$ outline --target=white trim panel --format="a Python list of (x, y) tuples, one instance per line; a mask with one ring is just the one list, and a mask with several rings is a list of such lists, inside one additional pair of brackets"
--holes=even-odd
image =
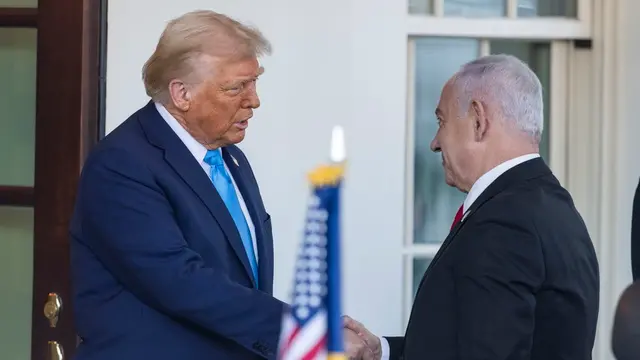
[(533, 39), (550, 40), (577, 39), (586, 39), (591, 38), (591, 27), (589, 22), (574, 19), (547, 17), (543, 18), (521, 18), (517, 19), (501, 18), (455, 18), (415, 15), (407, 15), (407, 32), (409, 36), (437, 36), (483, 38)]
[(430, 244), (417, 244), (410, 247), (403, 248), (403, 254), (412, 255), (419, 257), (423, 257), (426, 256), (431, 257), (435, 256), (441, 246), (442, 243), (434, 243)]
[(553, 172), (563, 186), (566, 186), (567, 158), (567, 118), (569, 110), (567, 105), (569, 92), (568, 80), (569, 68), (569, 43), (564, 41), (555, 41), (551, 43), (550, 102), (547, 106), (550, 106), (549, 133), (549, 146), (550, 166)]
[(406, 114), (405, 153), (405, 192), (404, 221), (404, 236), (403, 248), (413, 245), (414, 209), (414, 191), (415, 141), (415, 78), (416, 74), (415, 69), (415, 41), (409, 40), (407, 46), (407, 91)]

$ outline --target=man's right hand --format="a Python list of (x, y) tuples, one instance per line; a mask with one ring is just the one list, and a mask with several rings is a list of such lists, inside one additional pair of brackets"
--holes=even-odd
[(373, 334), (368, 330), (359, 322), (345, 315), (343, 318), (343, 322), (345, 330), (347, 333), (350, 331), (356, 334), (363, 341), (366, 346), (367, 350), (362, 352), (362, 359), (367, 360), (380, 360), (382, 355), (382, 350), (380, 338)]

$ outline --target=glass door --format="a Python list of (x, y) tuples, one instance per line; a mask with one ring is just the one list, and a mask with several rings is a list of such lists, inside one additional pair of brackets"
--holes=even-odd
[(71, 292), (69, 277), (68, 224), (73, 206), (75, 187), (85, 153), (97, 141), (98, 97), (98, 62), (99, 27), (84, 24), (100, 24), (100, 2), (91, 0), (0, 0), (0, 84), (0, 180), (0, 299), (0, 358), (8, 360), (42, 359), (61, 360), (73, 357), (76, 339), (70, 308)]
[[(31, 352), (31, 332), (34, 234), (34, 200), (35, 134), (37, 47), (37, 29), (25, 26), (16, 28), (16, 14), (10, 27), (0, 27), (0, 81), (3, 85), (0, 90), (0, 170), (0, 251), (0, 317), (2, 324), (0, 328), (0, 357), (10, 360), (29, 359)], [(1, 0), (0, 6), (37, 6), (33, 1)], [(11, 14), (27, 13), (33, 9), (29, 8), (22, 10), (14, 7), (3, 12)]]

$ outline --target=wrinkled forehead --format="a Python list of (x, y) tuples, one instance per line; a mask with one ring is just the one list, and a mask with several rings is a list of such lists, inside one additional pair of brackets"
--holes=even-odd
[(205, 71), (209, 77), (213, 77), (217, 82), (224, 82), (240, 80), (248, 80), (257, 78), (264, 72), (264, 68), (260, 64), (257, 58), (253, 57), (239, 58), (225, 58), (215, 57), (205, 54), (200, 57), (200, 62), (201, 68), (198, 70), (205, 70)]

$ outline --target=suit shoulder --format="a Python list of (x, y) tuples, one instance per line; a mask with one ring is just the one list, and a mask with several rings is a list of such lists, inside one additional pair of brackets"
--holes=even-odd
[(109, 157), (110, 154), (125, 153), (135, 158), (140, 151), (141, 147), (149, 144), (145, 139), (145, 135), (139, 121), (141, 109), (131, 115), (102, 139), (98, 143), (90, 152), (86, 161), (85, 166), (89, 165), (95, 162), (99, 162), (105, 157)]
[(526, 181), (506, 189), (485, 204), (487, 213), (497, 214), (508, 219), (526, 220), (538, 230), (546, 228), (555, 228), (564, 223), (570, 223), (584, 227), (583, 221), (575, 206), (572, 198), (568, 191), (562, 187), (553, 175), (543, 177)]
[(130, 179), (151, 179), (152, 177), (149, 165), (149, 157), (144, 154), (149, 151), (142, 142), (136, 139), (131, 140), (131, 135), (116, 132), (114, 136), (102, 141), (90, 152), (85, 161), (82, 168), (80, 179), (81, 184), (99, 179), (103, 179), (108, 174)]

